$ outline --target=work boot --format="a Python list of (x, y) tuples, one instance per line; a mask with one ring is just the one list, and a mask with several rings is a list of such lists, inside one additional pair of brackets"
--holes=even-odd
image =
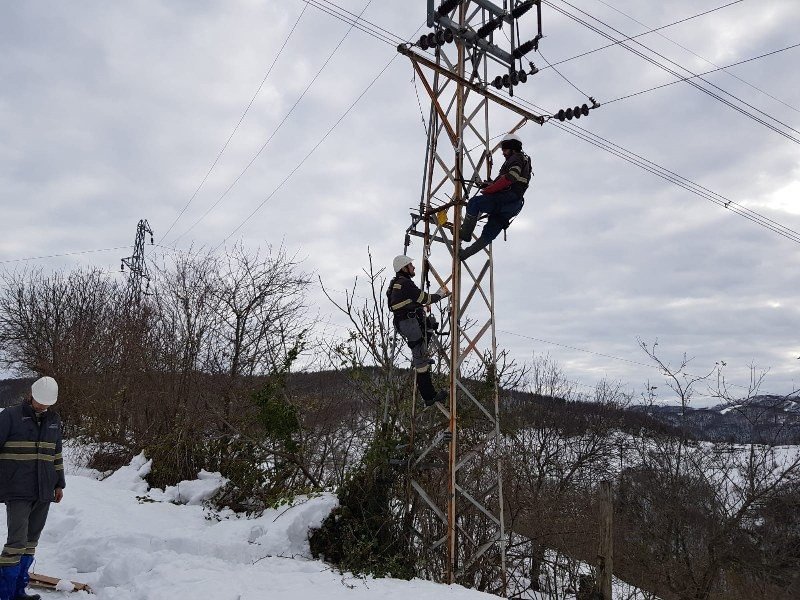
[(490, 241), (480, 238), (468, 247), (459, 249), (458, 255), (460, 260), (463, 261), (477, 253), (489, 245)]
[(437, 403), (444, 404), (445, 401), (449, 399), (449, 392), (446, 390), (441, 390), (436, 393), (434, 397), (429, 400), (425, 400), (426, 407), (432, 406)]
[(427, 370), (423, 372), (417, 372), (416, 380), (417, 382), (417, 387), (422, 398), (426, 406), (429, 406), (435, 403), (436, 392), (432, 382), (430, 371)]
[(459, 232), (459, 236), (462, 241), (469, 241), (471, 238), (474, 230), (477, 223), (477, 217), (469, 214), (465, 214), (460, 227)]
[(37, 594), (27, 594), (25, 590), (28, 585), (30, 579), (29, 574), (29, 570), (34, 558), (32, 555), (25, 554), (20, 557), (19, 572), (16, 582), (16, 595), (14, 596), (14, 600), (40, 600), (41, 596)]

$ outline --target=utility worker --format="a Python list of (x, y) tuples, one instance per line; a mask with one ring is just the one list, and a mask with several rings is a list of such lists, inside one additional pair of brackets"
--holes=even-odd
[(516, 134), (508, 134), (501, 140), (501, 148), (505, 161), (501, 167), (497, 178), (483, 187), (482, 193), (473, 197), (468, 201), (465, 215), (459, 231), (461, 241), (470, 241), (480, 213), (488, 213), (488, 220), (484, 227), (478, 240), (470, 246), (459, 250), (459, 259), (464, 260), (486, 247), (505, 229), (510, 225), (510, 221), (520, 212), (524, 204), (524, 195), (532, 175), (530, 158), (522, 152), (522, 141)]
[(426, 317), (423, 307), (437, 302), (450, 295), (449, 291), (441, 288), (433, 294), (429, 294), (419, 289), (413, 280), (415, 269), (412, 258), (401, 254), (393, 259), (393, 268), (396, 274), (390, 283), (387, 292), (388, 305), (394, 317), (393, 321), (396, 331), (404, 338), (412, 352), (412, 365), (415, 369), (418, 390), (426, 406), (431, 406), (437, 402), (443, 402), (448, 396), (448, 392), (443, 390), (436, 392), (431, 378), (428, 345), (431, 337), (435, 334), (436, 324), (432, 317)]
[(41, 377), (32, 384), (30, 396), (25, 403), (0, 411), (0, 501), (6, 504), (8, 531), (7, 541), (0, 555), (0, 600), (38, 600), (41, 596), (26, 594), (25, 589), (29, 581), (28, 571), (33, 561), (35, 550), (46, 520), (51, 502), (61, 502), (65, 485), (63, 465), (61, 424), (59, 416), (48, 409), (57, 402), (58, 384), (52, 377)]

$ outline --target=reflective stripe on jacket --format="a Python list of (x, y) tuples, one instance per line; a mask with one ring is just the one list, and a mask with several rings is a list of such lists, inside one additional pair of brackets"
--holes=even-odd
[(65, 488), (65, 483), (62, 452), (62, 439), (60, 418), (57, 414), (49, 410), (37, 416), (30, 403), (7, 408), (0, 413), (0, 502), (11, 500), (30, 500), (53, 501), (55, 488)]
[(395, 324), (399, 321), (404, 319), (408, 313), (412, 313), (417, 309), (442, 299), (438, 294), (430, 294), (419, 289), (409, 274), (402, 272), (396, 275), (394, 279), (390, 282), (387, 294), (388, 303), (390, 311), (394, 314), (395, 320)]
[(502, 165), (498, 174), (498, 179), (505, 174), (512, 182), (509, 189), (522, 198), (529, 185), (530, 179), (532, 175), (532, 170), (530, 158), (525, 154), (521, 152), (513, 152), (506, 161)]

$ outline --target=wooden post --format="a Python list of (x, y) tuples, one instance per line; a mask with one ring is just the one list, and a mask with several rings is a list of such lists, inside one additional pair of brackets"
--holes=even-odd
[(612, 600), (613, 545), (613, 494), (611, 481), (601, 481), (600, 486), (600, 535), (598, 557), (598, 571), (597, 580), (598, 590), (602, 596), (603, 600)]

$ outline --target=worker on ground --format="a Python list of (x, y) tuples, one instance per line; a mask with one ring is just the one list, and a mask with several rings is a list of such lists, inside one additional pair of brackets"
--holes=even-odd
[(497, 178), (482, 189), (482, 193), (473, 197), (468, 201), (465, 214), (459, 232), (461, 241), (470, 241), (480, 213), (488, 214), (488, 219), (478, 240), (470, 246), (459, 250), (459, 259), (464, 260), (486, 247), (505, 229), (509, 226), (510, 222), (521, 210), (524, 204), (524, 195), (532, 175), (530, 158), (522, 152), (522, 141), (516, 134), (508, 134), (501, 140), (501, 148), (505, 161), (501, 167)]
[(25, 403), (7, 408), (0, 413), (0, 501), (6, 504), (8, 531), (7, 541), (0, 555), (0, 600), (38, 600), (40, 595), (28, 595), (25, 590), (29, 581), (29, 570), (33, 561), (36, 547), (45, 523), (51, 503), (61, 501), (65, 484), (63, 465), (61, 424), (59, 416), (49, 408), (57, 402), (58, 384), (52, 377), (42, 377), (33, 382), (30, 395)]
[(431, 363), (428, 353), (428, 346), (430, 339), (435, 333), (435, 321), (428, 321), (433, 317), (426, 317), (424, 306), (437, 302), (450, 295), (449, 291), (440, 288), (433, 294), (429, 294), (419, 289), (413, 280), (415, 269), (412, 258), (401, 254), (393, 259), (393, 268), (396, 274), (390, 283), (387, 292), (388, 305), (393, 315), (394, 328), (406, 341), (412, 353), (412, 365), (416, 371), (417, 387), (426, 406), (431, 406), (437, 402), (443, 402), (448, 396), (448, 391), (442, 390), (437, 393), (433, 385), (430, 370)]

